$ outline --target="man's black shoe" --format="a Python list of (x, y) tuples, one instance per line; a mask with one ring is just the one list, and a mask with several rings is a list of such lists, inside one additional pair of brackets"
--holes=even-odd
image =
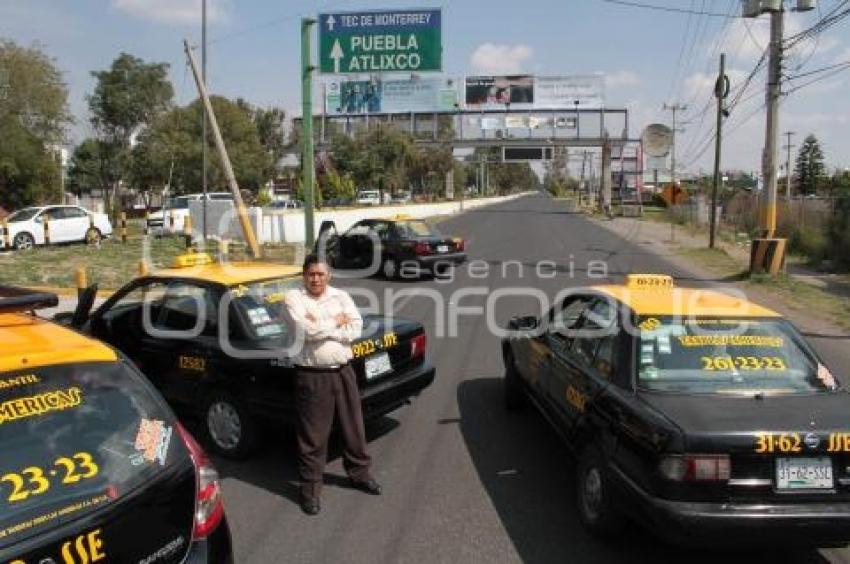
[(317, 515), (320, 511), (320, 503), (318, 498), (308, 497), (304, 496), (301, 500), (301, 508), (304, 513), (308, 515)]
[(381, 495), (382, 489), (380, 485), (373, 479), (363, 481), (351, 479), (350, 481), (351, 487), (373, 495)]

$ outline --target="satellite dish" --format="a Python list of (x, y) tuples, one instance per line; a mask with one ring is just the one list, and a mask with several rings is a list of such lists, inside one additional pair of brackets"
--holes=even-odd
[(643, 131), (641, 138), (645, 154), (652, 157), (664, 157), (669, 153), (672, 145), (673, 137), (673, 132), (667, 125), (655, 123), (647, 126)]

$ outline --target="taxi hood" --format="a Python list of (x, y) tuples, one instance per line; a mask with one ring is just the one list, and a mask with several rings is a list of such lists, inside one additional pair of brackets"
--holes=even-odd
[(847, 431), (850, 426), (848, 415), (850, 411), (850, 394), (844, 391), (828, 392), (804, 395), (765, 395), (759, 399), (751, 395), (719, 395), (715, 394), (693, 395), (641, 391), (638, 395), (641, 400), (681, 429), (686, 436), (708, 435), (750, 434), (759, 431)]

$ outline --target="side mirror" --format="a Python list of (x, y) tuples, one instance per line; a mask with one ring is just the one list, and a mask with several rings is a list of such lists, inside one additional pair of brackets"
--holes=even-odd
[(509, 323), (509, 328), (520, 331), (529, 331), (537, 329), (539, 325), (539, 319), (535, 316), (518, 316), (511, 319)]

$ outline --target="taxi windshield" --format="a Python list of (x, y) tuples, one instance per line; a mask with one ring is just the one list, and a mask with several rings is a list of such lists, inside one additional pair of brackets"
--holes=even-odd
[(401, 221), (396, 223), (397, 229), (402, 237), (428, 237), (439, 236), (438, 232), (423, 221)]
[(115, 503), (134, 492), (143, 484), (188, 458), (171, 413), (142, 375), (122, 362), (86, 363), (40, 367), (14, 372), (0, 372), (0, 446), (0, 551), (29, 537), (60, 526)]
[(301, 282), (298, 277), (265, 280), (241, 284), (231, 288), (234, 304), (244, 315), (255, 336), (261, 338), (282, 338), (287, 334), (286, 325), (285, 307), (283, 299), (286, 291), (297, 286)]
[(673, 392), (716, 394), (751, 394), (814, 393), (830, 391), (836, 387), (836, 383), (826, 367), (820, 364), (804, 346), (800, 337), (790, 324), (783, 320), (761, 319), (683, 318), (678, 317), (648, 316), (639, 320), (638, 367), (638, 385), (644, 389)]

